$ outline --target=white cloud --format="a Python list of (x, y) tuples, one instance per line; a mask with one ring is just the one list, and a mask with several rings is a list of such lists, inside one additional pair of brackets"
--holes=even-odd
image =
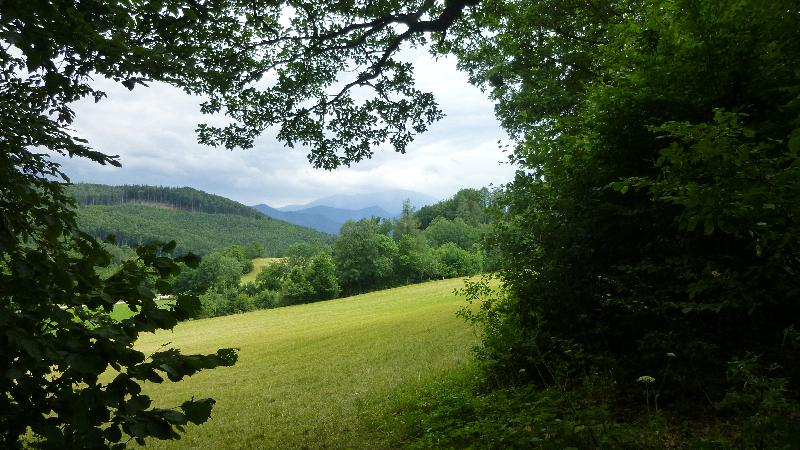
[(73, 181), (119, 184), (144, 184), (189, 186), (232, 198), (248, 204), (265, 202), (277, 206), (293, 203), (300, 203), (331, 194), (375, 191), (396, 188), (414, 190), (441, 198), (451, 195), (460, 188), (504, 183), (512, 178), (513, 168), (501, 162), (507, 159), (498, 148), (497, 141), (506, 138), (493, 116), (493, 105), (479, 90), (467, 83), (465, 75), (458, 72), (452, 59), (433, 60), (420, 52), (411, 52), (417, 71), (417, 82), (422, 89), (434, 92), (447, 116), (409, 146), (404, 156), (385, 148), (377, 149), (371, 160), (331, 172), (313, 169), (307, 161), (305, 150), (285, 148), (270, 135), (259, 138), (254, 149), (230, 151), (205, 147), (196, 143), (195, 126), (210, 119), (199, 113), (199, 100), (165, 84), (155, 83), (149, 88), (138, 87), (132, 92), (107, 80), (99, 80), (97, 84), (108, 93), (108, 98), (97, 104), (85, 102), (76, 105), (77, 118), (74, 128), (80, 135), (87, 138), (95, 149), (120, 156), (123, 168), (102, 167), (88, 161), (60, 159)]

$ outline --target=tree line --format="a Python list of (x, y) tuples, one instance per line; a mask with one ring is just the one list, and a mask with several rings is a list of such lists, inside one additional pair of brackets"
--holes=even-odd
[(68, 186), (67, 193), (82, 205), (98, 205), (143, 204), (173, 208), (178, 210), (216, 214), (229, 214), (258, 219), (263, 219), (263, 215), (244, 205), (221, 196), (211, 194), (188, 187), (176, 187), (141, 185), (125, 185), (117, 186), (82, 183), (78, 183)]
[[(345, 222), (340, 234), (329, 246), (304, 242), (290, 245), (283, 259), (265, 265), (252, 283), (239, 284), (240, 277), (252, 269), (251, 254), (239, 246), (223, 248), (205, 255), (196, 269), (184, 271), (176, 279), (176, 289), (199, 293), (203, 307), (201, 316), (214, 316), (323, 300), (430, 280), (474, 275), (493, 268), (492, 260), (482, 243), (488, 224), (481, 224), (476, 218), (485, 216), (487, 203), (474, 193), (488, 194), (487, 190), (464, 189), (438, 207), (440, 211), (453, 211), (452, 220), (438, 215), (422, 230), (418, 214), (406, 201), (401, 216), (394, 220), (376, 218)], [(470, 208), (452, 209), (449, 205), (472, 203)], [(451, 200), (467, 198), (472, 200), (457, 202)], [(468, 225), (467, 220), (478, 225)]]

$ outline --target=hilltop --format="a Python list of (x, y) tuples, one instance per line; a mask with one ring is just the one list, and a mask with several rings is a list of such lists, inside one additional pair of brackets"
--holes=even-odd
[(282, 256), (291, 243), (306, 242), (313, 245), (323, 245), (331, 241), (331, 235), (308, 228), (273, 219), (247, 206), (229, 199), (187, 187), (180, 188), (136, 185), (132, 186), (113, 186), (93, 184), (77, 184), (68, 187), (69, 194), (78, 201), (78, 222), (81, 229), (101, 239), (112, 233), (120, 245), (132, 245), (154, 240), (176, 240), (178, 253), (193, 252), (203, 254), (218, 248), (233, 245), (258, 245), (264, 248), (264, 256)]

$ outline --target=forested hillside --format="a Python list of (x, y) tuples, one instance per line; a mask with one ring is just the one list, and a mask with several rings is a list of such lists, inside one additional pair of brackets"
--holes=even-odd
[(233, 214), (248, 217), (261, 217), (255, 211), (244, 205), (224, 197), (208, 193), (188, 187), (171, 187), (163, 186), (131, 185), (113, 186), (109, 185), (78, 183), (67, 187), (67, 193), (83, 205), (112, 205), (133, 203), (167, 207), (186, 211), (216, 214)]
[(317, 246), (331, 242), (332, 236), (311, 229), (272, 219), (246, 206), (229, 199), (190, 188), (176, 188), (145, 186), (113, 186), (81, 184), (70, 187), (69, 191), (81, 204), (78, 210), (78, 225), (85, 231), (99, 238), (114, 235), (119, 245), (133, 245), (155, 240), (167, 241), (175, 240), (177, 244), (176, 250), (179, 254), (189, 252), (204, 254), (219, 248), (234, 245), (250, 246), (257, 245), (263, 249), (263, 256), (282, 256), (290, 244), (302, 241)]

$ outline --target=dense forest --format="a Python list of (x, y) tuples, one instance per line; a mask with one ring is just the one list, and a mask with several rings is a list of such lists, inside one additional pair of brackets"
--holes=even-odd
[(139, 185), (125, 185), (117, 186), (83, 183), (76, 183), (67, 187), (66, 192), (82, 205), (104, 205), (137, 204), (166, 207), (184, 211), (214, 214), (229, 214), (260, 219), (260, 214), (255, 213), (252, 208), (226, 198), (187, 187), (174, 187)]
[(101, 239), (113, 234), (118, 245), (131, 246), (155, 240), (167, 241), (177, 240), (176, 255), (191, 252), (203, 255), (219, 248), (235, 245), (247, 246), (258, 245), (264, 250), (260, 256), (283, 256), (291, 243), (302, 242), (320, 246), (332, 241), (333, 236), (307, 228), (272, 219), (248, 207), (228, 199), (189, 188), (173, 188), (138, 186), (113, 186), (81, 184), (69, 187), (69, 193), (83, 204), (77, 208), (78, 223), (81, 229)]

